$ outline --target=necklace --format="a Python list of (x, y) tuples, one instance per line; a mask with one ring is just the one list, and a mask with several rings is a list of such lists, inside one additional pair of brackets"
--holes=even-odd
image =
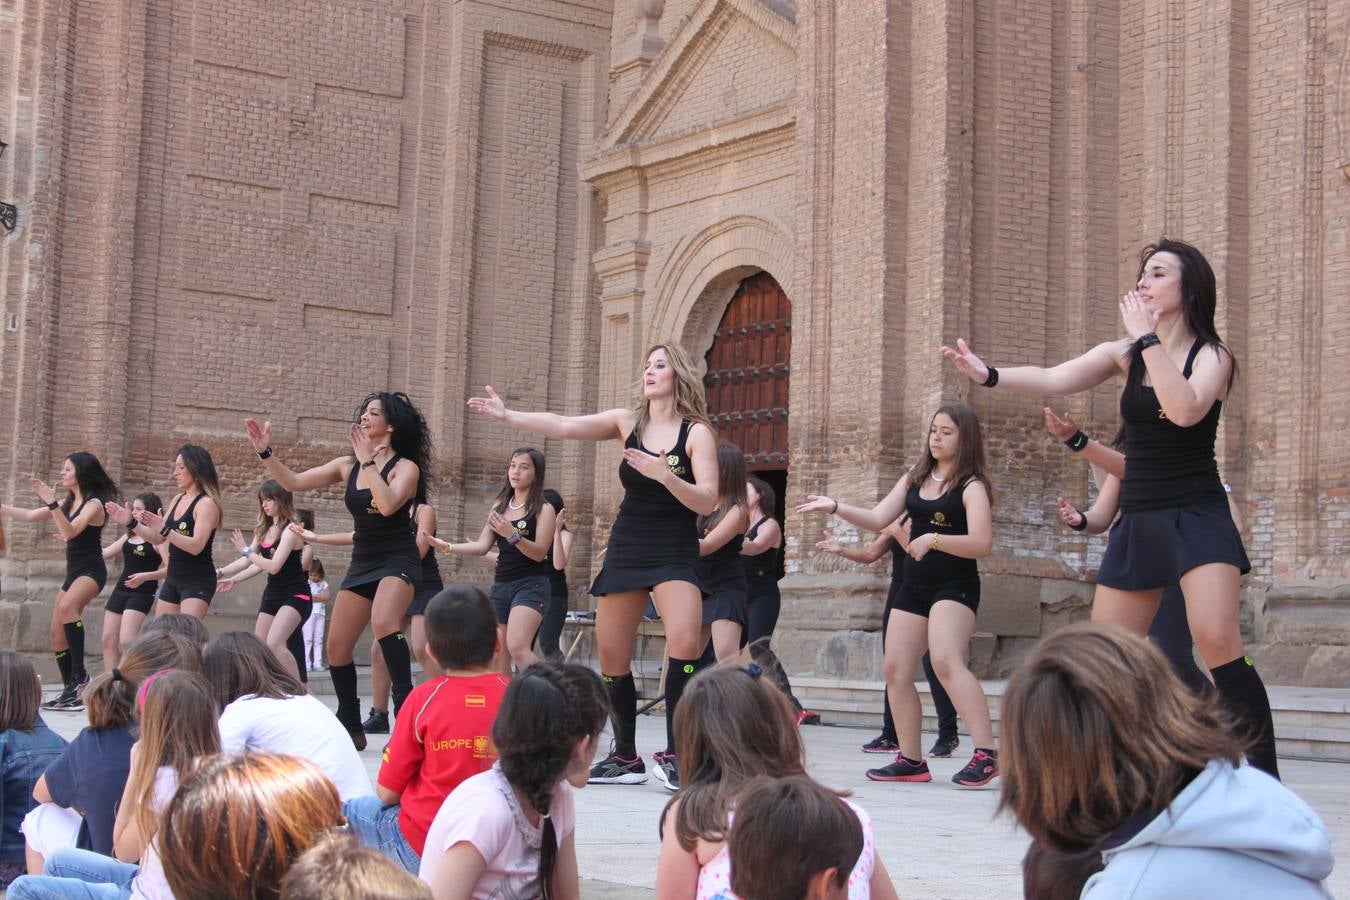
[(940, 477), (935, 470), (932, 471), (930, 471), (929, 476), (933, 481), (940, 484), (946, 481), (948, 479), (945, 477)]
[(525, 507), (525, 503), (523, 500), (520, 504), (516, 504), (508, 500), (508, 508), (515, 510), (522, 509)]

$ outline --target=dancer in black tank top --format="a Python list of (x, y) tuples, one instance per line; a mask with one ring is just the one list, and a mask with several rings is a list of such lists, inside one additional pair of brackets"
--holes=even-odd
[(503, 651), (497, 659), (502, 672), (509, 675), (512, 662), (521, 672), (538, 659), (531, 648), (549, 601), (551, 590), (548, 555), (552, 546), (556, 517), (553, 507), (544, 501), (543, 494), (546, 461), (543, 453), (533, 448), (518, 448), (511, 454), (506, 482), (497, 494), (479, 537), (473, 541), (446, 542), (436, 539), (433, 543), (447, 552), (467, 556), (483, 556), (495, 547), (498, 553), (493, 584), (489, 593), (498, 621), (498, 638)]
[(653, 598), (663, 621), (669, 655), (665, 684), (667, 747), (657, 761), (667, 784), (679, 783), (670, 725), (685, 684), (696, 670), (701, 626), (701, 583), (696, 571), (698, 549), (697, 516), (711, 513), (716, 505), (716, 461), (714, 432), (707, 418), (703, 386), (686, 352), (675, 342), (652, 347), (644, 358), (642, 395), (634, 407), (575, 417), (511, 411), (489, 386), (488, 396), (469, 399), (469, 408), (509, 425), (557, 438), (620, 441), (625, 445), (618, 475), (626, 493), (611, 531), (602, 570), (590, 588), (597, 598), (596, 634), (602, 675), (609, 690), (615, 737), (614, 752), (593, 767), (591, 781), (603, 783), (642, 783), (648, 777), (635, 745), (636, 690), (631, 671), (633, 641), (649, 598)]
[(43, 481), (35, 479), (32, 484), (43, 506), (29, 510), (2, 504), (0, 515), (28, 522), (52, 521), (65, 545), (66, 567), (65, 578), (57, 594), (49, 630), (49, 638), (63, 681), (63, 690), (59, 696), (43, 705), (45, 709), (76, 710), (84, 708), (80, 696), (89, 680), (84, 663), (84, 644), (83, 611), (105, 586), (107, 574), (101, 543), (101, 534), (108, 517), (106, 506), (117, 498), (117, 488), (95, 455), (82, 451), (71, 454), (64, 462), (61, 471), (61, 485), (67, 492), (65, 499), (58, 503), (54, 490)]
[[(121, 556), (123, 565), (105, 607), (102, 636), (105, 669), (118, 667), (122, 649), (136, 638), (153, 605), (159, 579), (165, 574), (163, 557), (153, 544), (135, 534), (134, 528), (129, 527), (102, 552), (105, 562)], [(145, 491), (134, 498), (131, 505), (133, 517), (146, 509), (162, 514), (162, 502), (157, 494)]]
[(309, 469), (295, 472), (280, 461), (271, 448), (271, 423), (246, 419), (247, 437), (270, 475), (293, 494), (346, 483), (344, 502), (354, 519), (352, 561), (334, 602), (328, 633), (330, 671), (338, 699), (338, 716), (359, 750), (366, 746), (353, 652), (363, 630), (370, 624), (390, 673), (396, 715), (411, 688), (411, 657), (402, 624), (421, 570), (416, 541), (408, 525), (412, 504), (425, 502), (430, 478), (431, 437), (425, 419), (404, 393), (379, 392), (364, 398), (348, 435), (353, 453)]
[(217, 570), (220, 592), (231, 591), (233, 587), (264, 572), (267, 576), (255, 624), (255, 636), (266, 644), (280, 665), (303, 685), (308, 684), (301, 627), (312, 613), (313, 604), (303, 564), (304, 540), (289, 527), (296, 522), (293, 495), (273, 479), (267, 479), (258, 490), (259, 517), (250, 542), (237, 528), (231, 532), (231, 540), (240, 558)]
[(549, 570), (550, 598), (536, 641), (540, 656), (555, 661), (563, 656), (559, 643), (569, 604), (569, 589), (565, 572), (575, 535), (567, 525), (564, 498), (555, 490), (545, 488), (544, 501), (554, 508), (555, 516), (554, 538), (546, 561)]
[(702, 646), (706, 647), (710, 639), (718, 662), (739, 656), (747, 621), (747, 585), (740, 555), (748, 525), (748, 502), (746, 498), (746, 468), (743, 452), (733, 443), (721, 440), (717, 446), (718, 480), (718, 506), (710, 516), (699, 517), (699, 574), (704, 586)]
[(987, 700), (980, 684), (966, 665), (965, 657), (974, 627), (981, 592), (976, 560), (992, 552), (992, 494), (985, 467), (981, 430), (973, 409), (964, 404), (943, 405), (933, 416), (919, 461), (872, 510), (841, 504), (829, 497), (810, 495), (797, 512), (830, 512), (861, 528), (880, 531), (908, 512), (908, 529), (894, 534), (907, 554), (899, 596), (888, 600), (884, 668), (900, 750), (893, 764), (866, 772), (871, 781), (929, 782), (932, 778), (920, 749), (922, 713), (913, 675), (926, 649), (931, 648), (933, 669), (970, 732), (975, 751), (970, 762), (951, 779), (963, 788), (988, 784), (999, 772)]
[(941, 351), (975, 382), (1041, 396), (1062, 396), (1088, 390), (1123, 372), (1127, 378), (1120, 409), (1124, 428), (1126, 465), (1121, 484), (1121, 519), (1113, 529), (1099, 572), (1093, 608), (1093, 620), (1122, 625), (1140, 634), (1147, 632), (1167, 585), (1180, 580), (1194, 643), (1213, 677), (1221, 702), (1252, 744), (1251, 763), (1278, 778), (1275, 738), (1266, 689), (1245, 651), (1239, 627), (1240, 576), (1249, 566), (1241, 538), (1228, 512), (1213, 450), (1221, 406), (1237, 374), (1236, 360), (1215, 331), (1216, 278), (1200, 251), (1185, 242), (1163, 239), (1142, 250), (1136, 288), (1125, 295), (1119, 309), (1128, 338), (1102, 343), (1080, 356), (1050, 369), (1027, 365), (998, 371), (985, 363), (962, 341)]

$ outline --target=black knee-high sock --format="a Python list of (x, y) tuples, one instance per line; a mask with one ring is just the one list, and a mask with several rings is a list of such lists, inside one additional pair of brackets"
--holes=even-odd
[(336, 716), (349, 732), (361, 732), (360, 699), (358, 693), (358, 677), (354, 662), (343, 665), (330, 665), (330, 674), (338, 703)]
[(670, 657), (668, 661), (669, 668), (666, 674), (665, 689), (665, 713), (667, 740), (666, 753), (674, 752), (673, 722), (676, 708), (682, 695), (685, 685), (697, 670), (697, 659), (681, 659)]
[(939, 738), (955, 739), (957, 735), (957, 714), (950, 697), (933, 669), (930, 652), (926, 652), (922, 658), (922, 667), (929, 684), (935, 708)]
[(1249, 657), (1243, 656), (1211, 670), (1221, 706), (1235, 718), (1239, 735), (1253, 742), (1247, 756), (1252, 765), (1278, 779), (1279, 775), (1272, 716), (1268, 696), (1264, 685)]
[(883, 727), (880, 737), (889, 740), (894, 743), (898, 743), (898, 739), (897, 735), (892, 711), (889, 702), (889, 690), (887, 686), (883, 692)]
[(304, 641), (301, 626), (297, 627), (287, 639), (286, 646), (296, 663), (300, 682), (307, 685), (308, 683)]
[(84, 662), (84, 632), (82, 621), (77, 621), (73, 623), (64, 623), (62, 627), (68, 644), (70, 656), (71, 678), (77, 682), (87, 677)]
[(402, 630), (378, 639), (390, 678), (393, 710), (396, 716), (412, 689), (411, 676), (411, 657), (408, 644)]
[(72, 678), (71, 655), (69, 650), (54, 651), (55, 657), (62, 680), (62, 684), (63, 688), (72, 684)]
[(611, 721), (615, 743), (614, 754), (629, 760), (636, 757), (635, 736), (637, 698), (635, 683), (631, 672), (618, 676), (602, 675), (605, 684), (611, 709)]

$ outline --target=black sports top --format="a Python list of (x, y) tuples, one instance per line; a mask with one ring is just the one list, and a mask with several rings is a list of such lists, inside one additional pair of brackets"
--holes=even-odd
[[(740, 551), (744, 542), (745, 534), (736, 534), (723, 546), (709, 555), (700, 557), (698, 563), (698, 572), (706, 587), (710, 589), (730, 583), (744, 582), (745, 574), (741, 560)], [(705, 539), (715, 526), (710, 524), (710, 517), (699, 517), (698, 522), (700, 532)]]
[[(414, 502), (411, 498), (391, 515), (384, 515), (374, 502), (372, 490), (356, 488), (360, 466), (359, 462), (351, 467), (343, 502), (353, 517), (353, 530), (352, 569), (380, 565), (388, 556), (405, 556), (411, 559), (419, 559), (413, 533), (408, 524)], [(395, 454), (380, 471), (380, 477), (386, 480), (400, 458)]]
[[(310, 583), (302, 565), (303, 546), (296, 546), (287, 556), (276, 574), (268, 573), (264, 593), (264, 599), (275, 598), (311, 598)], [(265, 545), (259, 543), (257, 552), (266, 559), (273, 560), (276, 548), (276, 543)]]
[(129, 540), (125, 540), (122, 547), (123, 568), (117, 584), (117, 590), (153, 595), (158, 587), (158, 582), (146, 581), (134, 589), (125, 585), (126, 579), (132, 575), (147, 572), (152, 572), (159, 568), (162, 558), (155, 546), (147, 541), (135, 545)]
[[(67, 573), (71, 574), (92, 569), (105, 569), (105, 563), (102, 556), (101, 535), (106, 522), (106, 515), (105, 522), (96, 526), (91, 524), (87, 526), (77, 535), (66, 542), (65, 548)], [(78, 507), (66, 515), (68, 521), (73, 522), (89, 502), (91, 498), (85, 498)]]
[[(626, 548), (637, 548), (639, 557), (650, 564), (663, 562), (695, 564), (698, 558), (698, 541), (697, 514), (682, 503), (665, 486), (633, 469), (624, 459), (619, 466), (619, 480), (626, 490), (609, 539), (606, 564), (617, 550), (622, 557)], [(687, 439), (692, 423), (683, 419), (674, 448), (667, 451), (665, 463), (677, 477), (692, 484), (695, 480), (687, 447)], [(635, 448), (654, 456), (641, 442), (636, 428), (625, 441), (624, 448)]]
[[(781, 546), (771, 548), (756, 555), (741, 555), (741, 562), (749, 590), (756, 590), (776, 589), (778, 578), (778, 557), (782, 550)], [(753, 541), (757, 537), (759, 528), (771, 518), (765, 514), (747, 531), (742, 540), (742, 547), (745, 541)]]
[[(968, 523), (962, 499), (964, 491), (973, 479), (969, 479), (948, 490), (934, 500), (921, 498), (918, 484), (912, 484), (906, 496), (906, 509), (911, 518), (911, 541), (930, 532), (942, 537), (968, 534)], [(929, 551), (922, 560), (917, 561), (906, 555), (904, 569), (904, 582), (914, 584), (935, 584), (979, 576), (976, 560), (951, 555), (938, 549)]]
[[(215, 533), (214, 528), (206, 541), (201, 552), (197, 554), (192, 554), (170, 543), (168, 553), (168, 562), (166, 580), (174, 583), (186, 581), (192, 582), (209, 581), (214, 584), (216, 578), (212, 551)], [(185, 537), (194, 536), (195, 523), (193, 517), (195, 506), (205, 495), (199, 494), (194, 497), (181, 517), (171, 516), (166, 522), (170, 529)]]
[[(551, 565), (546, 559), (537, 561), (527, 556), (516, 546), (511, 545), (506, 538), (494, 533), (494, 539), (498, 553), (494, 581), (498, 583), (504, 583), (527, 577), (548, 576)], [(537, 532), (537, 512), (526, 516), (513, 515), (515, 511), (508, 508), (504, 512), (513, 514), (510, 520), (514, 528), (519, 531), (523, 539), (534, 540)]]
[[(426, 552), (421, 558), (421, 572), (418, 585), (435, 584), (440, 582), (440, 573), (434, 545), (429, 544)], [(410, 529), (415, 543), (419, 528), (415, 503), (410, 519)]]
[[(1145, 366), (1140, 356), (1132, 360), (1126, 385), (1120, 397), (1120, 412), (1124, 428), (1126, 464), (1120, 492), (1121, 512), (1137, 512), (1164, 508), (1226, 502), (1226, 495), (1219, 475), (1214, 449), (1222, 405), (1217, 399), (1203, 418), (1193, 426), (1181, 427), (1168, 420), (1159, 403), (1154, 388), (1143, 384)], [(1198, 338), (1189, 351), (1182, 373), (1183, 377), (1190, 378), (1195, 358), (1206, 343)]]

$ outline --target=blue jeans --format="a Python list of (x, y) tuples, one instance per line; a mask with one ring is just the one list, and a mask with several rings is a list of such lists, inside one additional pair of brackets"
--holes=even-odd
[(385, 806), (377, 796), (368, 795), (347, 800), (343, 806), (343, 812), (348, 821), (351, 832), (365, 845), (381, 852), (399, 864), (410, 873), (416, 875), (420, 867), (420, 857), (403, 836), (398, 821), (401, 805)]
[(89, 851), (64, 847), (47, 856), (41, 876), (25, 875), (15, 880), (7, 890), (6, 900), (121, 900), (131, 897), (131, 884), (139, 867)]

